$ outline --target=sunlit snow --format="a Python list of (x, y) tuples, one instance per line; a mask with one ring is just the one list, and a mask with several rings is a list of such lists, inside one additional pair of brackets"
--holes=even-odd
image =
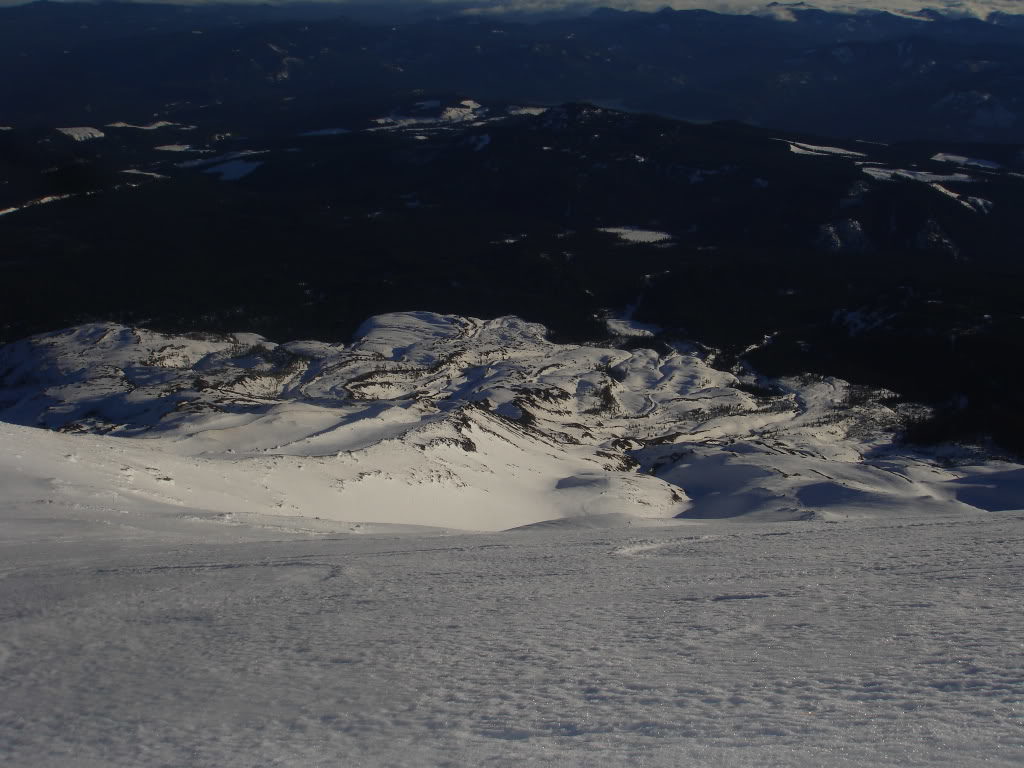
[(549, 108), (545, 107), (529, 107), (511, 106), (506, 110), (509, 115), (516, 116), (525, 115), (534, 116), (538, 116), (546, 113)]
[[(900, 447), (892, 434), (901, 417), (884, 392), (853, 406), (848, 385), (836, 379), (778, 380), (767, 394), (750, 394), (733, 374), (716, 370), (687, 345), (663, 352), (551, 344), (542, 327), (511, 318), (486, 321), (424, 313), (383, 315), (366, 323), (351, 347), (300, 341), (280, 346), (251, 337), (199, 341), (108, 325), (86, 326), (1, 348), (3, 421), (116, 436), (122, 463), (143, 479), (145, 467), (157, 467), (175, 482), (156, 486), (164, 503), (237, 516), (269, 514), (357, 523), (388, 523), (494, 531), (548, 520), (616, 513), (641, 518), (845, 519), (850, 516), (879, 517), (893, 507), (925, 513), (978, 511), (962, 483), (991, 469), (951, 470), (935, 459)], [(138, 501), (130, 484), (115, 503), (130, 506)], [(508, 403), (524, 415), (510, 420)]]
[[(941, 194), (954, 200), (973, 212), (978, 212), (979, 210), (967, 199), (962, 198), (959, 194), (937, 183), (931, 183), (930, 186)], [(979, 198), (973, 198), (977, 200), (982, 200)], [(981, 211), (985, 212), (989, 211)]]
[(137, 169), (129, 169), (121, 171), (122, 173), (147, 177), (155, 179), (165, 179), (170, 178), (165, 175), (153, 172), (149, 172)]
[(1000, 164), (993, 161), (986, 160), (945, 153), (938, 153), (930, 159), (939, 162), (945, 162), (958, 165), (993, 170), (998, 170), (1002, 168)]
[(97, 128), (81, 126), (83, 127), (66, 127), (56, 129), (61, 133), (79, 142), (104, 138), (105, 134)]
[(664, 243), (669, 241), (673, 238), (670, 234), (659, 231), (630, 226), (624, 226), (620, 227), (611, 227), (599, 228), (599, 231), (615, 235), (625, 242), (637, 244), (645, 244)]
[(27, 202), (19, 206), (9, 207), (4, 209), (0, 209), (0, 216), (7, 215), (28, 208), (68, 199), (75, 196), (71, 194), (62, 194), (58, 195), (50, 195), (38, 198)]
[(605, 320), (606, 326), (610, 333), (617, 336), (639, 338), (650, 338), (655, 336), (663, 330), (655, 325), (642, 323), (631, 319), (621, 318), (609, 318)]
[(820, 146), (803, 143), (788, 141), (790, 151), (797, 154), (823, 156), (837, 156), (853, 158), (865, 158), (865, 154), (845, 149), (828, 146)]
[(865, 165), (860, 168), (865, 174), (877, 180), (891, 181), (899, 179), (917, 181), (927, 183), (962, 182), (971, 182), (975, 179), (968, 174), (958, 173), (941, 174), (923, 171), (887, 168)]
[(372, 130), (395, 130), (411, 128), (422, 129), (433, 128), (443, 128), (458, 124), (477, 124), (486, 118), (488, 110), (476, 101), (467, 99), (453, 106), (442, 107), (439, 101), (420, 102), (415, 106), (422, 112), (434, 112), (438, 114), (428, 114), (408, 115), (396, 112), (384, 117), (376, 118), (371, 122), (377, 127)]

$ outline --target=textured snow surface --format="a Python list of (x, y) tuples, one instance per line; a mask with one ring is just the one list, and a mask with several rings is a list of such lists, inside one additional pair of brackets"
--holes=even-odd
[(1019, 591), (1024, 569), (1024, 467), (1004, 463), (952, 466), (898, 449), (887, 429), (895, 415), (883, 393), (855, 392), (835, 379), (767, 380), (746, 388), (681, 343), (655, 351), (551, 344), (540, 327), (511, 317), (485, 321), (422, 312), (372, 317), (349, 346), (302, 341), (277, 346), (254, 335), (175, 337), (108, 324), (84, 326), (0, 347), (0, 761), (16, 768), (327, 766), (1018, 766), (1024, 761), (1024, 649)]
[(0, 209), (0, 216), (8, 215), (27, 208), (68, 199), (75, 195), (69, 194), (62, 194), (60, 195), (50, 195), (32, 200), (20, 206), (10, 207), (4, 209)]
[(10, 768), (149, 766), (524, 766), (1017, 766), (1024, 762), (1024, 654), (1019, 596), (1024, 542), (1021, 513), (903, 518), (894, 509), (887, 520), (740, 526), (719, 521), (643, 529), (578, 530), (550, 527), (495, 535), (443, 537), (309, 536), (180, 520), (173, 531), (141, 533), (131, 515), (121, 524), (63, 517), (63, 509), (0, 505), (0, 686), (0, 755)]

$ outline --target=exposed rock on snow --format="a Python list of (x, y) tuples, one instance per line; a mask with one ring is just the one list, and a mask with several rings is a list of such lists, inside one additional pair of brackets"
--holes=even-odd
[(862, 253), (870, 250), (871, 246), (861, 224), (858, 220), (848, 218), (824, 225), (820, 228), (818, 241), (821, 246), (831, 251), (839, 253)]
[(419, 102), (416, 106), (417, 115), (403, 114), (397, 111), (385, 117), (375, 118), (372, 122), (377, 127), (373, 130), (397, 130), (413, 128), (419, 130), (434, 128), (443, 129), (462, 124), (479, 124), (487, 118), (488, 110), (476, 101), (467, 99), (450, 106), (442, 106), (440, 101)]
[(662, 332), (661, 328), (657, 326), (638, 322), (628, 318), (606, 318), (605, 325), (611, 335), (629, 338), (652, 338)]
[[(307, 341), (276, 345), (253, 335), (186, 339), (108, 324), (88, 325), (19, 342), (0, 349), (0, 420), (94, 436), (61, 438), (89, 471), (77, 481), (113, 494), (117, 506), (155, 494), (165, 503), (240, 517), (267, 514), (344, 521), (497, 530), (548, 520), (625, 513), (639, 518), (720, 517), (772, 520), (886, 515), (890, 510), (956, 512), (988, 507), (976, 495), (965, 501), (964, 483), (993, 469), (951, 471), (894, 447), (892, 431), (899, 418), (882, 393), (853, 395), (845, 381), (812, 378), (774, 381), (770, 389), (746, 386), (730, 373), (715, 370), (685, 344), (663, 352), (551, 344), (543, 327), (511, 317), (488, 321), (422, 312), (377, 316), (364, 324), (349, 347)], [(32, 432), (7, 424), (4, 440), (32, 440)], [(155, 467), (172, 482), (151, 478), (146, 467)]]
[[(1020, 607), (1021, 514), (911, 517), (894, 508), (888, 520), (740, 526), (714, 521), (657, 527), (586, 530), (562, 521), (494, 536), (395, 537), (374, 526), (350, 526), (351, 534), (322, 537), (284, 528), (211, 522), (191, 509), (156, 505), (147, 531), (136, 514), (116, 512), (105, 521), (99, 508), (110, 499), (82, 497), (58, 481), (20, 484), (37, 471), (24, 444), (4, 438), (3, 463), (21, 452), (23, 474), (5, 475), (0, 548), (3, 553), (0, 734), (6, 768), (182, 766), (213, 768), (341, 766), (555, 766), (559, 768), (721, 766), (868, 768), (900, 766), (1020, 767), (1024, 754), (1020, 728), (1022, 615)], [(30, 447), (50, 443), (51, 469), (78, 470), (63, 446), (92, 442), (23, 428)], [(162, 494), (165, 467), (136, 469), (133, 481)], [(57, 521), (60, 499), (75, 503), (67, 519)]]

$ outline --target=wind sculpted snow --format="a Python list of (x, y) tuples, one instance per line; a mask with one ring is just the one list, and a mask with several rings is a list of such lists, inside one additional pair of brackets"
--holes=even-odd
[[(87, 325), (18, 342), (0, 349), (0, 416), (5, 443), (23, 446), (20, 459), (5, 453), (1, 472), (28, 482), (27, 496), (78, 495), (115, 518), (155, 503), (209, 520), (232, 522), (271, 519), (345, 530), (361, 525), (394, 525), (493, 532), (553, 520), (602, 521), (731, 518), (766, 521), (879, 517), (900, 513), (963, 513), (1020, 508), (1018, 466), (1000, 462), (949, 468), (932, 456), (914, 453), (894, 441), (903, 413), (888, 394), (817, 376), (764, 382), (718, 370), (690, 345), (661, 343), (661, 350), (551, 344), (543, 327), (510, 317), (487, 321), (426, 313), (402, 313), (371, 318), (348, 347), (304, 340), (277, 345), (254, 335), (177, 337), (109, 324)], [(25, 427), (44, 427), (70, 434), (45, 436)], [(1006, 493), (983, 493), (997, 476)]]

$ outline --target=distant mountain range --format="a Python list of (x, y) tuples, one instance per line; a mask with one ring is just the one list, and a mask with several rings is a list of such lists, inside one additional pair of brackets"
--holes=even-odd
[[(377, 0), (331, 0), (327, 3), (305, 2), (294, 0), (284, 4), (289, 15), (304, 14), (323, 16), (324, 5), (343, 7), (346, 13), (362, 19), (383, 20), (408, 20), (417, 16), (468, 15), (490, 15), (503, 17), (542, 18), (556, 15), (581, 16), (603, 8), (654, 13), (663, 10), (705, 10), (719, 13), (765, 15), (789, 19), (794, 12), (814, 10), (851, 14), (881, 12), (911, 16), (943, 15), (959, 18), (967, 17), (985, 19), (1022, 13), (1017, 0), (815, 0), (808, 2), (797, 0)], [(184, 0), (177, 5), (196, 7), (222, 7), (225, 3)], [(0, 0), (0, 7), (50, 2), (48, 0)], [(83, 4), (94, 4), (108, 0), (82, 0)], [(261, 5), (235, 1), (231, 5)], [(272, 6), (263, 5), (264, 13)], [(138, 0), (149, 5), (148, 0)]]
[[(545, 324), (559, 340), (605, 342), (608, 318), (625, 317), (660, 328), (654, 340), (692, 339), (716, 350), (717, 366), (749, 365), (773, 377), (811, 371), (884, 388), (937, 407), (935, 418), (908, 425), (916, 440), (995, 438), (1005, 450), (1022, 450), (1024, 328), (1021, 209), (1024, 204), (1024, 152), (1019, 129), (1024, 69), (1024, 31), (1015, 16), (988, 21), (793, 10), (795, 21), (691, 11), (612, 12), (524, 24), (465, 18), (429, 19), (397, 27), (338, 18), (345, 7), (90, 5), (40, 3), (0, 11), (0, 65), (17, 76), (0, 83), (0, 341), (97, 319), (183, 332), (256, 332), (273, 339), (347, 340), (369, 315), (415, 309), (487, 318), (511, 314)], [(681, 123), (670, 114), (706, 119)]]
[(381, 103), (333, 104), (297, 97), (275, 106), (180, 108), (150, 118), (0, 131), (0, 155), (9, 171), (0, 192), (0, 331), (6, 340), (89, 320), (109, 320), (176, 331), (253, 331), (274, 339), (347, 340), (367, 316), (412, 308), (482, 317), (512, 314), (548, 325), (559, 340), (606, 341), (608, 318), (626, 317), (661, 328), (646, 342), (692, 338), (718, 350), (717, 364), (729, 369), (743, 361), (772, 376), (815, 371), (885, 388), (938, 405), (947, 416), (918, 432), (922, 438), (997, 436), (1004, 447), (1018, 446), (1017, 409), (1024, 337), (1021, 207), (1024, 202), (1024, 156), (1021, 145), (983, 145), (949, 142), (885, 144), (823, 139), (726, 123), (697, 125), (576, 104), (552, 108), (496, 103), (421, 91)]
[(280, 105), (287, 99), (314, 99), (329, 105), (415, 89), (469, 93), (479, 98), (551, 104), (585, 101), (691, 120), (736, 120), (774, 128), (883, 141), (915, 139), (1014, 141), (1020, 139), (1024, 72), (1024, 17), (997, 13), (987, 22), (929, 12), (916, 16), (875, 13), (843, 14), (781, 4), (785, 17), (717, 14), (699, 10), (644, 13), (602, 9), (582, 17), (539, 17), (528, 23), (507, 18), (439, 15), (405, 9), (406, 23), (371, 23), (359, 5), (205, 6), (36, 3), (0, 10), (0, 67), (19, 74), (0, 83), (3, 121), (24, 124), (80, 124), (144, 118), (177, 110)]

